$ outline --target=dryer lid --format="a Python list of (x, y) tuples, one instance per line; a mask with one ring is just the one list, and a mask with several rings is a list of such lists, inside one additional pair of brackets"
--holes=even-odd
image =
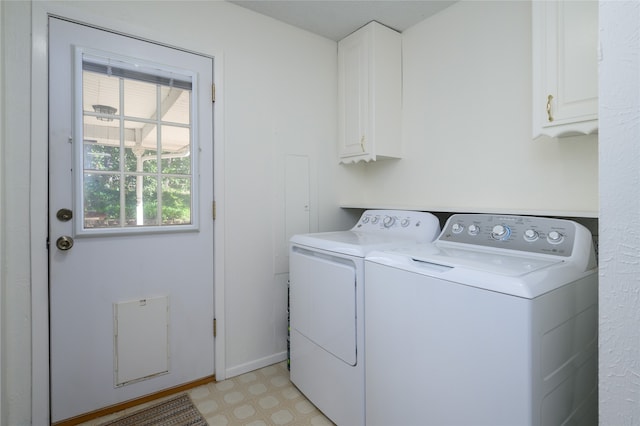
[(313, 248), (360, 257), (364, 257), (369, 252), (376, 249), (383, 249), (404, 244), (408, 244), (412, 240), (388, 234), (352, 231), (338, 231), (336, 232), (330, 232), (294, 235), (290, 240), (293, 245), (301, 245)]

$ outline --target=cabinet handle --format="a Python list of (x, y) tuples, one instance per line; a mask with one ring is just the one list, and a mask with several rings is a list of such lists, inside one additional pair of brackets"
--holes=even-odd
[(553, 97), (550, 93), (548, 96), (546, 107), (546, 111), (548, 116), (548, 120), (549, 122), (553, 122), (554, 119), (553, 118), (551, 110), (551, 104)]
[(360, 142), (360, 144), (362, 152), (365, 152), (365, 136), (362, 136)]

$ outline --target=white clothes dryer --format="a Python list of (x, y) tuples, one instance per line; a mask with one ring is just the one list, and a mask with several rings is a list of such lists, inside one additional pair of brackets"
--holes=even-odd
[(367, 210), (351, 230), (345, 231), (296, 235), (291, 238), (290, 251), (290, 378), (300, 391), (329, 418), (338, 425), (351, 426), (365, 425), (364, 385), (364, 256), (372, 250), (404, 245), (410, 242), (429, 242), (436, 238), (440, 230), (439, 220), (431, 213), (393, 210)]
[(367, 281), (365, 292), (366, 392), (366, 417), (368, 426), (388, 425), (461, 426), (542, 426), (568, 424), (597, 425), (597, 352), (598, 300), (596, 260), (591, 233), (581, 225), (569, 220), (503, 215), (462, 214), (450, 216), (436, 242), (408, 248), (370, 253), (365, 262)]

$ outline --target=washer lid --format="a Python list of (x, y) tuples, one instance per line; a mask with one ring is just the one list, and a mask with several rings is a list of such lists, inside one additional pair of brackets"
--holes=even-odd
[(469, 250), (457, 248), (442, 248), (438, 249), (432, 246), (433, 249), (423, 250), (419, 250), (413, 253), (406, 254), (416, 261), (456, 268), (461, 268), (508, 276), (520, 276), (526, 274), (558, 264), (564, 263), (564, 259), (552, 258), (541, 258), (533, 256), (521, 256), (503, 253), (497, 254), (484, 251)]
[[(581, 278), (595, 274), (595, 270), (581, 271), (572, 263), (564, 259), (550, 256), (522, 256), (501, 253), (453, 248), (442, 249), (430, 244), (418, 244), (411, 247), (388, 249), (369, 253), (364, 261), (366, 269), (376, 264), (391, 268), (400, 273), (412, 273), (450, 282), (514, 296), (532, 299)], [(394, 285), (402, 275), (389, 280), (389, 285)]]

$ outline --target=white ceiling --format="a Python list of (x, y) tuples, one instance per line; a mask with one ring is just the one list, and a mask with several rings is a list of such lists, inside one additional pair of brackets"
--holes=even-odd
[(434, 0), (227, 0), (232, 3), (322, 36), (337, 41), (369, 22), (373, 20), (377, 21), (400, 32), (448, 7), (456, 1)]

